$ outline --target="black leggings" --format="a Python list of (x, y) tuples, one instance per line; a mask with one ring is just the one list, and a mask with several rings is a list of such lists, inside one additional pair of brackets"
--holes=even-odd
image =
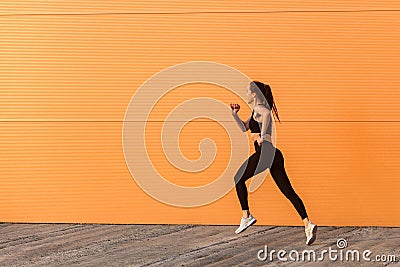
[(280, 190), (290, 201), (300, 216), (302, 220), (308, 217), (306, 211), (305, 207), (301, 199), (295, 192), (286, 173), (284, 166), (284, 158), (282, 153), (279, 149), (274, 147), (272, 143), (265, 141), (260, 148), (257, 142), (254, 142), (256, 152), (251, 155), (241, 166), (235, 176), (236, 191), (242, 208), (242, 210), (249, 210), (248, 203), (248, 193), (245, 181), (257, 174), (264, 171), (268, 168), (270, 168), (270, 173)]

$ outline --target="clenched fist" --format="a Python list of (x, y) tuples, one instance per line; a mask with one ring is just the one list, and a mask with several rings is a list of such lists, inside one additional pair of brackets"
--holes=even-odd
[(230, 106), (233, 111), (237, 113), (238, 113), (238, 112), (240, 109), (240, 105), (235, 103), (231, 103)]

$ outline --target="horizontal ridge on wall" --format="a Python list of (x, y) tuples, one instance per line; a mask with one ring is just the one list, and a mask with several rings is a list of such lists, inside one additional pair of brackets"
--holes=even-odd
[(228, 3), (222, 0), (212, 1), (161, 1), (159, 0), (112, 2), (104, 0), (90, 1), (75, 0), (67, 1), (31, 1), (5, 1), (0, 3), (0, 15), (44, 14), (55, 13), (71, 14), (116, 13), (124, 14), (143, 13), (161, 14), (166, 13), (224, 12), (271, 12), (312, 11), (344, 11), (367, 10), (396, 10), (400, 9), (400, 2), (392, 0), (388, 1), (366, 0), (354, 1), (337, 0), (326, 2), (314, 0), (308, 0), (299, 2), (274, 0), (270, 1), (254, 1), (246, 2), (245, 7), (243, 1), (233, 0)]

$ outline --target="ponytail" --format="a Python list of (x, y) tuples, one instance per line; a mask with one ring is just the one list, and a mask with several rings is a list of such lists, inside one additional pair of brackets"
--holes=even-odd
[(266, 99), (269, 106), (272, 110), (274, 114), (278, 120), (280, 123), (280, 121), (277, 108), (274, 101), (271, 88), (270, 87), (268, 84), (264, 84), (264, 90), (262, 91)]

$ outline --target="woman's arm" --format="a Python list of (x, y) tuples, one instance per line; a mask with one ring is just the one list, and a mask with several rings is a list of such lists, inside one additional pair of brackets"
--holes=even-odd
[(249, 129), (249, 122), (248, 124), (249, 120), (249, 119), (245, 122), (242, 121), (239, 117), (236, 112), (232, 110), (232, 114), (235, 120), (242, 131), (245, 132)]
[(245, 122), (243, 122), (240, 118), (237, 113), (240, 109), (240, 105), (238, 104), (231, 104), (231, 109), (232, 115), (240, 128), (243, 132), (246, 132), (249, 128), (249, 122), (250, 118)]
[(260, 138), (258, 141), (259, 144), (261, 144), (265, 138), (268, 124), (270, 123), (270, 110), (265, 107), (260, 105), (257, 109), (257, 114), (258, 112), (261, 116), (261, 121), (262, 125), (261, 129)]

